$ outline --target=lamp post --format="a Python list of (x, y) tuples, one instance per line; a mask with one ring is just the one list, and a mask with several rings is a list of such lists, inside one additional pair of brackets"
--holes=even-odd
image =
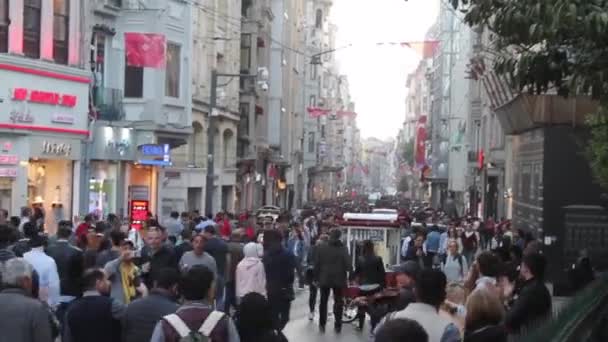
[[(218, 73), (216, 69), (212, 69), (209, 109), (209, 114), (207, 134), (208, 135), (207, 148), (208, 153), (207, 158), (206, 186), (205, 193), (205, 214), (213, 214), (213, 200), (214, 178), (214, 155), (215, 143), (214, 139), (215, 127), (215, 117), (213, 113), (217, 103), (217, 96), (218, 78), (221, 77), (240, 78), (257, 79), (259, 75), (245, 74), (240, 74)], [(259, 68), (257, 73), (261, 72), (262, 88), (265, 92), (267, 88), (266, 81), (268, 74), (266, 68)]]

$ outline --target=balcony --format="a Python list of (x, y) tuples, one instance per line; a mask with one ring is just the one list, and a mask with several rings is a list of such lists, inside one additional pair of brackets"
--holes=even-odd
[(123, 93), (121, 89), (105, 88), (102, 87), (94, 89), (95, 107), (97, 111), (97, 120), (114, 121), (125, 120), (125, 113), (123, 107)]

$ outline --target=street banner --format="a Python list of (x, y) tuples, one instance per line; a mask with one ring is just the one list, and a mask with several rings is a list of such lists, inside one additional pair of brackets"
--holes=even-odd
[(125, 35), (125, 45), (126, 57), (128, 66), (138, 67), (161, 68), (165, 68), (166, 64), (166, 40), (165, 36), (160, 34), (142, 33), (127, 32)]
[(427, 137), (426, 122), (426, 116), (421, 116), (418, 121), (416, 132), (416, 143), (415, 158), (416, 165), (419, 169), (426, 165), (426, 141)]

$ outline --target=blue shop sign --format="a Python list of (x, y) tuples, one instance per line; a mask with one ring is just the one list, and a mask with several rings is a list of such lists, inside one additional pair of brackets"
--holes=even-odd
[(169, 144), (164, 144), (160, 145), (156, 144), (147, 144), (139, 146), (140, 153), (143, 158), (138, 159), (138, 163), (143, 165), (164, 166), (171, 166), (172, 164), (170, 158), (170, 148)]

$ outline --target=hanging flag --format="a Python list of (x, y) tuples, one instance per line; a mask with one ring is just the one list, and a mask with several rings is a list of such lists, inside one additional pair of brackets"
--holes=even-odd
[(478, 168), (480, 171), (483, 170), (484, 166), (485, 158), (484, 150), (482, 149), (481, 148), (478, 152)]
[(423, 58), (433, 58), (436, 53), (438, 49), (439, 45), (439, 41), (435, 40), (427, 40), (429, 41), (411, 42), (401, 42), (401, 46), (410, 48), (417, 52)]
[(419, 168), (423, 168), (426, 164), (426, 141), (427, 137), (426, 124), (426, 116), (421, 116), (418, 120), (417, 128), (416, 133), (416, 141), (415, 160), (416, 164)]
[(308, 107), (307, 110), (309, 114), (312, 118), (316, 118), (326, 115), (330, 112), (329, 110), (317, 107)]
[(160, 34), (126, 32), (125, 35), (125, 47), (127, 63), (129, 66), (138, 67), (163, 68), (166, 66), (166, 40), (164, 35)]

